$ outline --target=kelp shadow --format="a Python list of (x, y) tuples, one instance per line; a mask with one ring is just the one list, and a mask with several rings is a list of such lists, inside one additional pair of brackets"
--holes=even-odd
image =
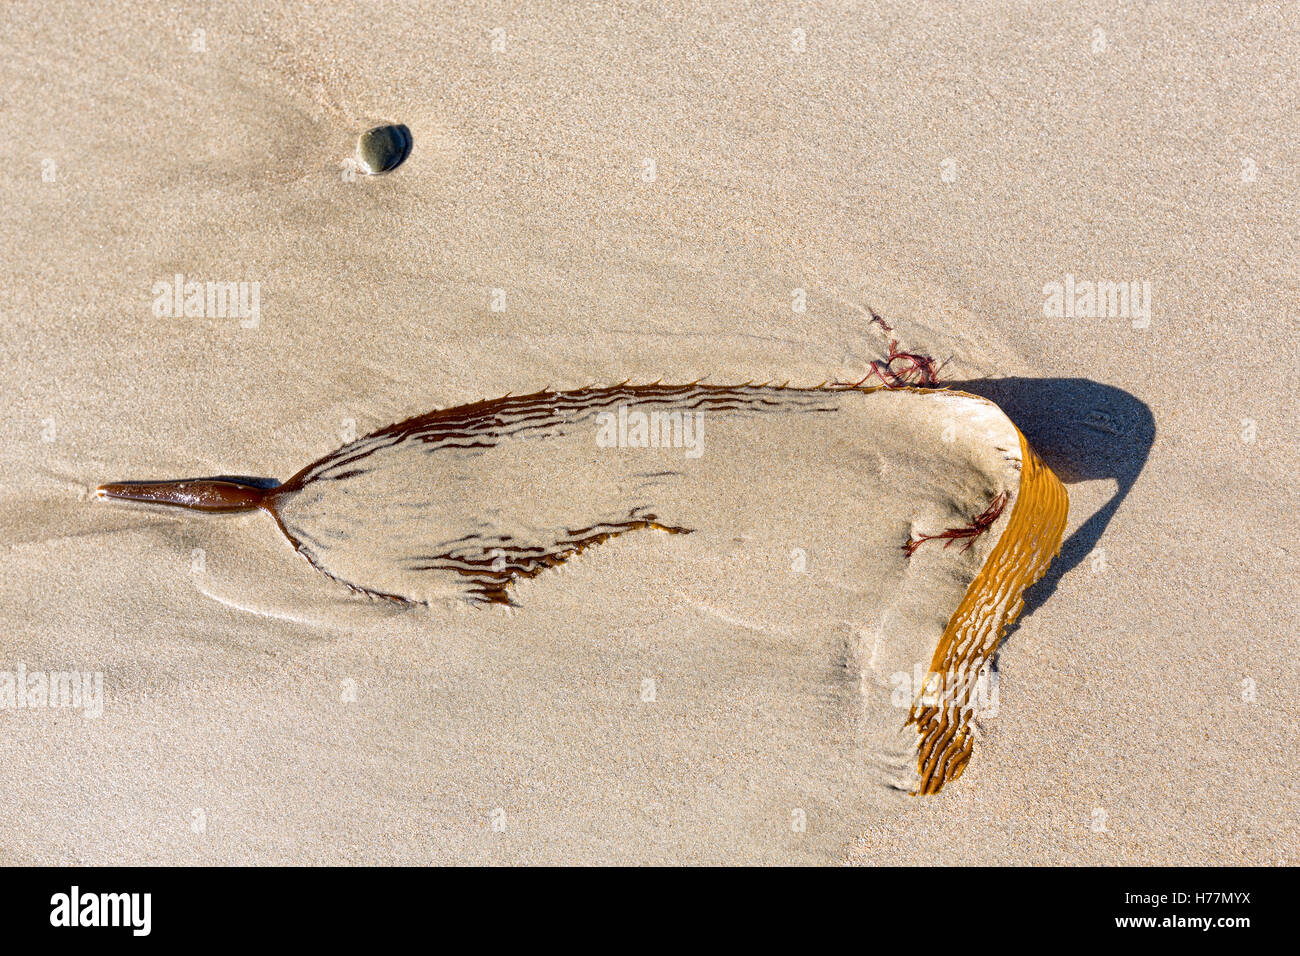
[[(1147, 462), (1156, 433), (1155, 420), (1150, 408), (1138, 398), (1121, 389), (1080, 378), (1010, 378), (944, 382), (947, 387), (984, 397), (996, 403), (1012, 420), (1042, 459), (1065, 484), (1108, 478), (1116, 480), (1117, 488), (1109, 501), (1088, 519), (1063, 543), (1061, 552), (1042, 579), (1025, 592), (1024, 615), (1032, 613), (1053, 594), (1061, 579), (1092, 553), (1108, 525), (1136, 481)], [(1017, 628), (1013, 625), (1006, 634), (1008, 639)]]

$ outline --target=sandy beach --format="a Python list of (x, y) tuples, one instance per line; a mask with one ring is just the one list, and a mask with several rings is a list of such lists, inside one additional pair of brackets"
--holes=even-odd
[[(93, 675), (97, 707), (0, 707), (0, 864), (664, 863), (931, 864), (1296, 864), (1300, 847), (1296, 525), (1300, 14), (1274, 3), (1112, 5), (714, 4), (143, 3), (18, 2), (7, 5), (0, 37), (3, 366), (8, 422), (0, 448), (0, 673)], [(518, 606), (370, 601), (312, 569), (265, 512), (206, 515), (97, 500), (101, 482), (225, 475), (284, 479), (361, 436), (412, 416), (511, 394), (633, 383), (858, 383), (888, 354), (890, 341), (937, 362), (941, 385), (995, 402), (1070, 492), (1064, 547), (992, 660), (993, 687), (966, 772), (932, 796), (900, 789), (890, 676), (927, 655), (1004, 524), (967, 552), (935, 544), (905, 563), (898, 537), (976, 513), (1010, 478), (989, 430), (929, 444), (947, 420), (928, 407), (870, 412), (850, 441), (706, 430), (700, 487), (717, 491), (717, 534), (624, 533), (513, 586)], [(386, 176), (357, 173), (357, 136), (385, 122), (411, 130), (411, 157)], [(538, 463), (539, 487), (586, 502), (621, 484), (590, 479), (581, 450)], [(525, 489), (483, 499), (430, 481), (450, 515), (537, 504)], [(890, 662), (866, 660), (890, 605), (912, 610)], [(228, 308), (185, 314), (189, 282), (224, 284)]]

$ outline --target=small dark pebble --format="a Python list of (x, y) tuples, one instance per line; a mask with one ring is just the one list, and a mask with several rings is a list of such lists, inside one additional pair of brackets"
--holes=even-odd
[(409, 128), (402, 124), (380, 126), (372, 129), (360, 136), (357, 148), (357, 158), (364, 173), (374, 175), (388, 172), (394, 169), (407, 159), (414, 143)]

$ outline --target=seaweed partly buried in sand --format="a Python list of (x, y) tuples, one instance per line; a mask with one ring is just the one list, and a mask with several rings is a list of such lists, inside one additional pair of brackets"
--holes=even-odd
[(1024, 607), (1023, 592), (1044, 575), (1052, 559), (1059, 553), (1068, 511), (1067, 491), (1017, 431), (1022, 449), (1021, 481), (1015, 497), (1010, 519), (949, 621), (932, 658), (929, 673), (934, 680), (911, 708), (908, 723), (917, 727), (921, 737), (918, 753), (919, 793), (935, 793), (962, 774), (972, 754), (973, 736), (970, 724), (977, 684), (989, 659), (997, 649), (1007, 626), (1015, 621)]
[[(995, 467), (974, 472), (997, 484), (980, 500), (973, 485), (964, 500), (989, 502), (967, 527), (910, 536), (900, 545), (909, 561), (922, 542), (966, 540), (959, 554), (1002, 525), (933, 652), (929, 679), (908, 714), (919, 733), (917, 793), (933, 793), (963, 772), (972, 752), (970, 726), (978, 674), (1021, 609), (1023, 591), (1042, 576), (1059, 549), (1068, 505), (1065, 489), (994, 404), (967, 393), (911, 386), (911, 380), (934, 381), (930, 360), (902, 352), (891, 342), (890, 359), (875, 368), (885, 386), (623, 385), (511, 396), (430, 412), (361, 437), (308, 466), (283, 484), (230, 477), (102, 484), (98, 496), (212, 512), (266, 511), (305, 560), (324, 575), (368, 597), (404, 604), (426, 604), (452, 596), (482, 603), (513, 604), (509, 588), (519, 579), (533, 577), (593, 545), (639, 530), (732, 532), (734, 523), (755, 519), (748, 472), (776, 460), (823, 461), (848, 449), (865, 461), (885, 424), (939, 409), (963, 422)], [(840, 470), (807, 518), (852, 542), (852, 529), (832, 524), (820, 501), (863, 494), (856, 474)], [(711, 442), (710, 472), (699, 461), (705, 439)], [(720, 486), (719, 478), (738, 470), (740, 485)], [(621, 448), (645, 449), (638, 454), (602, 453)], [(904, 435), (900, 455), (916, 442)]]

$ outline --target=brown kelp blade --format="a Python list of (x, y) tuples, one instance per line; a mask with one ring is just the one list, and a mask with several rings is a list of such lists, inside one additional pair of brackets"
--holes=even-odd
[[(816, 463), (838, 459), (871, 463), (879, 453), (880, 423), (925, 420), (940, 410), (965, 416), (992, 456), (1000, 490), (971, 512), (970, 523), (898, 542), (908, 557), (928, 541), (958, 557), (997, 525), (1005, 525), (948, 621), (931, 656), (929, 675), (906, 720), (918, 730), (916, 793), (934, 793), (962, 774), (972, 754), (976, 708), (987, 663), (1023, 606), (1024, 590), (1041, 578), (1060, 549), (1068, 508), (1066, 490), (1014, 427), (988, 400), (954, 391), (909, 388), (620, 385), (516, 396), (427, 413), (359, 438), (308, 466), (284, 484), (227, 476), (155, 482), (121, 482), (100, 486), (98, 496), (216, 513), (267, 510), (299, 554), (321, 573), (362, 595), (410, 605), (450, 598), (509, 604), (512, 583), (555, 567), (594, 544), (637, 530), (726, 532), (733, 512), (746, 519), (753, 505), (747, 476), (761, 473), (772, 457), (808, 463), (816, 482), (839, 481), (831, 502), (862, 502), (855, 469), (822, 470)], [(668, 443), (652, 453), (599, 444), (600, 416), (614, 420), (631, 406), (709, 416), (710, 456), (698, 461)], [(861, 526), (826, 512), (827, 535)], [(911, 448), (898, 437), (894, 453), (906, 460)], [(1003, 425), (988, 430), (989, 408)], [(830, 428), (829, 413), (846, 416)]]
[(1022, 477), (1009, 522), (949, 621), (932, 658), (929, 680), (910, 713), (908, 723), (916, 726), (920, 735), (917, 765), (920, 780), (915, 793), (932, 794), (962, 774), (972, 754), (974, 735), (970, 722), (990, 657), (996, 651), (1005, 631), (1023, 610), (1025, 590), (1041, 578), (1060, 549), (1068, 511), (1068, 495), (1063, 485), (1018, 432), (1022, 451)]

